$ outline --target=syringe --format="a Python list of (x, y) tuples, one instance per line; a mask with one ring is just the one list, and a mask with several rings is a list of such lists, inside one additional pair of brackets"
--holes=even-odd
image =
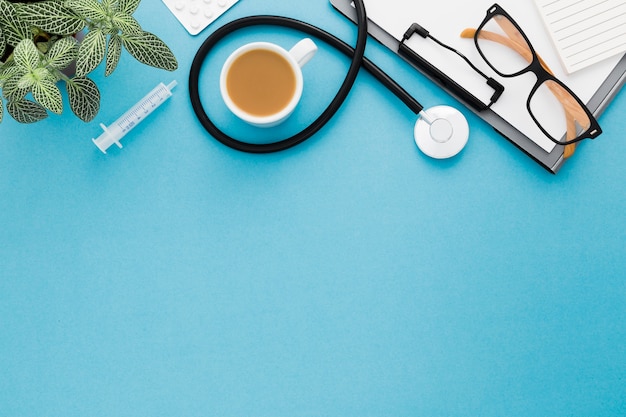
[(143, 120), (170, 97), (172, 96), (171, 90), (177, 85), (177, 81), (172, 81), (169, 85), (165, 86), (162, 82), (112, 124), (108, 127), (101, 123), (100, 125), (104, 132), (96, 139), (92, 139), (95, 145), (104, 153), (114, 142), (119, 148), (123, 148), (119, 140), (123, 137)]

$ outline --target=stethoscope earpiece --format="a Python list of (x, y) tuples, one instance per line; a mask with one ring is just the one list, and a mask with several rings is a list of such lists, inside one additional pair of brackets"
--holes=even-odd
[(450, 158), (458, 154), (465, 146), (468, 140), (469, 134), (469, 126), (466, 119), (461, 112), (454, 108), (449, 106), (435, 106), (419, 113), (419, 117), (415, 125), (414, 134), (415, 141), (420, 150), (425, 154), (433, 158), (440, 159)]

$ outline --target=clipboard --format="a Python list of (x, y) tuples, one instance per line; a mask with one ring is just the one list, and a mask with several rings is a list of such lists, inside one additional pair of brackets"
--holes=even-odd
[[(513, 111), (508, 107), (507, 100), (525, 108), (526, 95), (522, 96), (525, 86), (505, 85), (506, 99), (487, 109), (480, 109), (468, 100), (467, 91), (459, 91), (459, 85), (468, 90), (483, 101), (488, 101), (471, 80), (458, 80), (458, 74), (452, 74), (452, 66), (447, 64), (446, 58), (439, 62), (439, 52), (427, 52), (423, 45), (415, 42), (408, 45), (423, 62), (429, 63), (431, 69), (407, 57), (407, 53), (400, 53), (402, 37), (412, 23), (432, 26), (425, 28), (438, 38), (447, 37), (448, 44), (461, 50), (470, 60), (499, 81), (503, 81), (484, 63), (475, 50), (473, 40), (462, 39), (458, 36), (463, 29), (478, 26), (494, 0), (483, 0), (472, 2), (461, 0), (440, 0), (436, 5), (442, 9), (437, 13), (433, 4), (417, 0), (364, 0), (368, 17), (368, 31), (373, 38), (394, 52), (490, 125), (502, 136), (550, 172), (557, 173), (565, 161), (564, 146), (553, 144), (546, 145), (544, 137), (533, 131), (534, 124), (530, 119), (524, 122), (522, 111)], [(599, 117), (626, 81), (626, 55), (620, 56), (569, 76), (561, 66), (554, 46), (540, 16), (533, 3), (510, 0), (498, 0), (499, 4), (509, 11), (530, 37), (534, 46), (555, 72), (556, 76), (576, 92), (595, 116)], [(335, 9), (354, 22), (356, 18), (356, 12), (351, 0), (329, 0)], [(441, 19), (440, 13), (450, 13), (455, 10), (454, 14), (464, 21), (464, 26), (453, 26), (448, 19)], [(468, 68), (459, 63), (458, 70), (470, 74)], [(511, 114), (519, 115), (519, 120), (511, 118)], [(471, 7), (471, 14), (461, 11)], [(581, 94), (576, 87), (585, 91)], [(597, 140), (603, 141), (602, 134)]]

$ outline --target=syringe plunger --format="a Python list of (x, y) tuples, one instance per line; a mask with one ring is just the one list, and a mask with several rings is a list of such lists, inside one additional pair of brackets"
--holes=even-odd
[(97, 147), (104, 153), (111, 145), (116, 144), (119, 148), (123, 148), (119, 140), (124, 136), (164, 102), (172, 95), (171, 90), (177, 85), (177, 81), (172, 81), (168, 86), (161, 83), (130, 109), (117, 120), (108, 127), (101, 123), (100, 125), (104, 132), (97, 138), (92, 140)]

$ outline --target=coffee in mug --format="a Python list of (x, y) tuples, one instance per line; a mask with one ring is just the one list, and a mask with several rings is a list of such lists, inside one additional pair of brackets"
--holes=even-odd
[(229, 95), (235, 105), (248, 114), (261, 117), (277, 113), (288, 105), (296, 92), (296, 75), (289, 61), (279, 54), (271, 50), (258, 48), (248, 51), (241, 55), (232, 63), (226, 79), (226, 87)]
[(298, 42), (289, 52), (276, 44), (264, 42), (255, 42), (242, 46), (230, 55), (223, 66), (220, 81), (220, 88), (223, 99), (230, 110), (241, 119), (256, 126), (265, 127), (273, 126), (285, 120), (292, 112), (298, 103), (302, 95), (303, 83), (301, 67), (315, 54), (318, 47), (308, 38)]

